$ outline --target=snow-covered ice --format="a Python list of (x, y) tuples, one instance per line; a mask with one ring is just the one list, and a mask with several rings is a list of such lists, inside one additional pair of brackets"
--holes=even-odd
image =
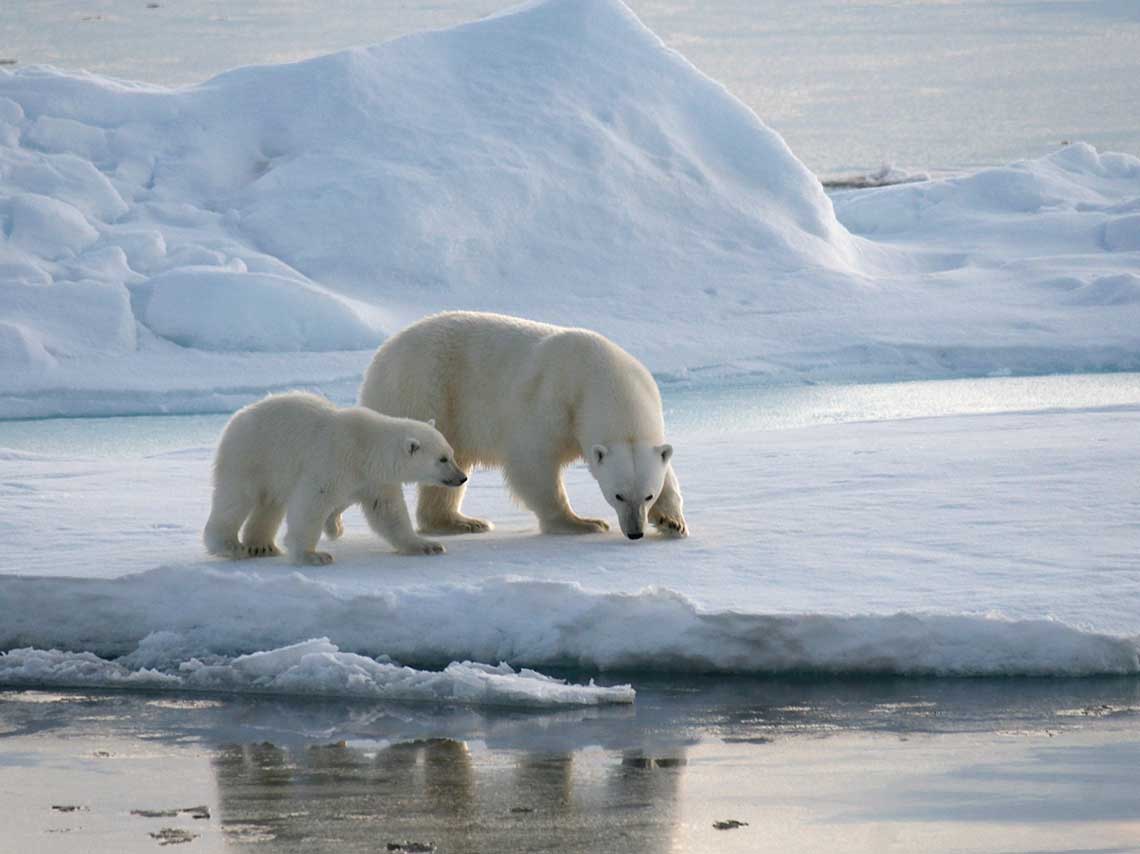
[[(970, 175), (830, 198), (779, 137), (732, 95), (665, 46), (616, 0), (545, 0), (467, 25), (290, 64), (239, 68), (192, 88), (168, 89), (41, 67), (0, 72), (0, 363), (0, 412), (12, 416), (218, 410), (289, 385), (323, 388), (359, 375), (360, 351), (427, 311), (450, 308), (506, 310), (560, 323), (588, 325), (620, 341), (660, 376), (755, 374), (772, 379), (866, 379), (1140, 368), (1140, 303), (1137, 299), (1140, 159), (1074, 144), (1046, 157)], [(193, 301), (208, 298), (227, 311), (194, 311)]]
[[(1011, 379), (1008, 399), (972, 410), (921, 384), (859, 399), (863, 417), (890, 421), (781, 429), (725, 379), (795, 383), (1140, 369), (1140, 159), (1074, 143), (1046, 157), (964, 175), (831, 196), (757, 115), (663, 44), (616, 0), (544, 0), (464, 26), (284, 65), (238, 68), (197, 86), (175, 90), (43, 67), (0, 72), (0, 417), (229, 411), (270, 389), (309, 387), (347, 403), (376, 344), (401, 325), (437, 308), (495, 309), (599, 329), (643, 359), (682, 404), (668, 412), (693, 535), (685, 541), (537, 537), (532, 517), (511, 506), (496, 474), (476, 472), (467, 506), (500, 524), (494, 535), (457, 538), (440, 559), (396, 557), (352, 515), (334, 567), (300, 573), (276, 560), (228, 563), (201, 553), (211, 448), (189, 440), (158, 453), (88, 447), (1, 450), (0, 684), (123, 685), (537, 705), (629, 702), (630, 688), (564, 684), (525, 669), (1013, 675), (1138, 674), (1140, 666), (1136, 377), (1053, 387), (1050, 409)], [(582, 513), (607, 513), (584, 470), (570, 471), (571, 500)], [(708, 421), (706, 401), (736, 392), (744, 402), (736, 418)]]
[[(186, 661), (218, 661), (325, 637), (345, 654), (383, 656), (426, 669), (465, 659), (525, 666), (672, 672), (777, 673), (783, 672), (969, 675), (1140, 674), (1140, 571), (1136, 562), (1140, 404), (1110, 408), (875, 422), (768, 431), (696, 429), (673, 436), (693, 536), (683, 542), (656, 538), (632, 544), (615, 535), (566, 539), (538, 535), (532, 516), (510, 504), (497, 473), (476, 472), (469, 497), (470, 511), (497, 521), (495, 533), (454, 538), (445, 557), (421, 558), (397, 556), (350, 511), (346, 538), (330, 545), (338, 563), (301, 573), (279, 559), (233, 562), (209, 559), (200, 545), (200, 527), (209, 504), (209, 447), (114, 459), (6, 452), (3, 494), (10, 575), (0, 576), (0, 647), (92, 653), (132, 672), (150, 669), (185, 680)], [(571, 500), (581, 513), (607, 513), (585, 469), (574, 468), (568, 477)], [(71, 661), (52, 659), (48, 673), (68, 673)], [(8, 672), (25, 673), (25, 659), (16, 658)]]

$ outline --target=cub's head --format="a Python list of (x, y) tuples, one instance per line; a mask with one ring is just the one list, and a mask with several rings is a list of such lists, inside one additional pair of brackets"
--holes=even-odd
[(668, 444), (654, 446), (643, 442), (624, 442), (607, 445), (594, 445), (589, 454), (589, 468), (599, 485), (606, 500), (617, 513), (622, 532), (631, 539), (640, 539), (645, 533), (648, 511), (661, 492), (673, 450)]
[(453, 450), (445, 438), (434, 426), (434, 421), (422, 422), (407, 420), (405, 424), (405, 436), (402, 449), (403, 458), (404, 482), (414, 482), (455, 487), (463, 485), (467, 480), (467, 476), (456, 464)]

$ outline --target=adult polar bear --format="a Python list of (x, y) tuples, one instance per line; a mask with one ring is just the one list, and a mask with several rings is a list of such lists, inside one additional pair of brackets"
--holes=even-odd
[[(617, 512), (622, 532), (631, 539), (642, 538), (647, 522), (668, 535), (687, 536), (680, 490), (670, 463), (673, 448), (665, 443), (661, 399), (654, 379), (641, 363), (605, 337), (587, 330), (560, 327), (502, 315), (471, 312), (447, 312), (424, 318), (381, 345), (365, 375), (359, 403), (390, 416), (432, 420), (455, 449), (457, 463), (467, 474), (474, 465), (502, 467), (511, 491), (538, 517), (542, 531), (549, 533), (588, 533), (609, 530), (605, 520), (579, 517), (570, 509), (560, 471), (570, 462), (584, 456), (607, 501)], [(417, 518), (421, 531), (436, 533), (484, 532), (491, 524), (460, 513), (463, 490), (420, 485)]]

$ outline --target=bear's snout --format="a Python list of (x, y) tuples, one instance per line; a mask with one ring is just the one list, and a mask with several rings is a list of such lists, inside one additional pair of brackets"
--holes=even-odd
[(641, 539), (645, 535), (641, 532), (631, 532), (627, 534), (628, 539), (635, 540)]

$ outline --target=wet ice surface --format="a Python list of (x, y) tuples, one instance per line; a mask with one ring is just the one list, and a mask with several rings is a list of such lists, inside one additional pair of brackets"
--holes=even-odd
[[(12, 558), (0, 582), (4, 612), (0, 679), (11, 685), (120, 685), (361, 695), (369, 655), (433, 670), (464, 660), (548, 669), (570, 665), (605, 671), (979, 675), (1132, 673), (1137, 672), (1138, 516), (1135, 376), (1121, 375), (758, 391), (751, 402), (739, 387), (667, 394), (692, 537), (681, 542), (652, 537), (633, 545), (614, 534), (570, 539), (537, 536), (532, 516), (511, 504), (497, 472), (476, 472), (466, 506), (498, 523), (494, 534), (448, 539), (449, 554), (429, 560), (396, 556), (350, 512), (347, 537), (331, 545), (336, 565), (302, 572), (279, 559), (234, 562), (208, 559), (199, 532), (209, 504), (210, 447), (179, 447), (178, 419), (132, 419), (124, 424), (153, 423), (156, 445), (110, 456), (78, 454), (85, 429), (97, 444), (116, 421), (36, 422), (61, 432), (36, 451), (5, 451), (3, 535)], [(567, 476), (571, 500), (581, 513), (607, 513), (584, 468), (572, 467)], [(237, 657), (276, 650), (277, 671), (248, 678)], [(821, 420), (876, 415), (900, 420), (789, 426)], [(764, 399), (787, 419), (782, 430), (757, 429), (772, 420)], [(188, 431), (202, 430), (203, 419), (188, 418)], [(944, 415), (953, 408), (990, 414)], [(27, 432), (27, 422), (1, 428)]]
[[(882, 850), (886, 840), (915, 851), (1129, 850), (1139, 830), (1132, 795), (1140, 777), (1135, 680), (834, 680), (669, 679), (641, 681), (636, 707), (545, 714), (392, 704), (73, 692), (0, 691), (0, 796), (8, 843), (39, 851), (154, 851), (154, 833), (194, 834), (195, 850), (376, 851), (404, 841), (440, 851), (693, 851)], [(713, 827), (727, 820), (744, 823), (730, 833)]]

